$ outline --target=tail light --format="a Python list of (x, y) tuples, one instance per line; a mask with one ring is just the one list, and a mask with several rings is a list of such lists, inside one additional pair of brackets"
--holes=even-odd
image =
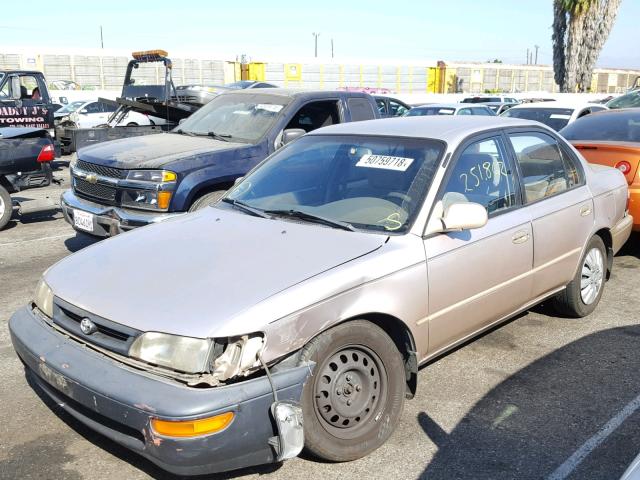
[(53, 145), (52, 144), (48, 144), (44, 146), (43, 146), (37, 158), (37, 162), (42, 163), (48, 162), (54, 160), (55, 158), (55, 150)]
[(623, 160), (615, 164), (615, 168), (619, 170), (625, 175), (627, 175), (631, 170), (631, 164), (627, 161)]

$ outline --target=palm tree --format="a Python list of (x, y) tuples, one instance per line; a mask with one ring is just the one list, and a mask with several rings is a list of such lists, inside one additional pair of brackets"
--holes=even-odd
[(553, 56), (555, 81), (559, 85), (562, 92), (584, 91), (590, 87), (593, 67), (610, 32), (617, 15), (621, 0), (553, 0), (554, 17), (552, 38), (553, 44)]

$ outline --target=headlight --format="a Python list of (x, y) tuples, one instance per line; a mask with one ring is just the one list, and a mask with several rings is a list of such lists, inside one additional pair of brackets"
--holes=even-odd
[(177, 178), (177, 174), (175, 172), (164, 170), (133, 170), (128, 173), (127, 178), (129, 180), (144, 181), (158, 183), (174, 182)]
[(122, 206), (128, 206), (136, 208), (166, 210), (168, 209), (172, 195), (172, 191), (140, 190), (131, 190), (127, 189), (122, 191), (121, 202)]
[(34, 300), (33, 300), (37, 307), (47, 316), (52, 317), (53, 315), (53, 295), (52, 291), (42, 277), (38, 283), (35, 293)]
[(179, 336), (155, 332), (147, 332), (138, 337), (129, 348), (129, 356), (153, 364), (188, 373), (198, 373), (208, 371), (208, 364), (212, 343), (211, 339), (204, 339)]

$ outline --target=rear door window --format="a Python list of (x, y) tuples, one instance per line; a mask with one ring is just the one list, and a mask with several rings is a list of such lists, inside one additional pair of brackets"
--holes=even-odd
[(357, 98), (349, 98), (347, 101), (348, 106), (351, 113), (351, 117), (352, 121), (370, 120), (376, 118), (372, 107), (369, 101), (365, 98)]
[(528, 204), (563, 192), (582, 183), (582, 173), (571, 157), (563, 153), (557, 141), (549, 135), (539, 132), (528, 132), (526, 133), (513, 133), (508, 135), (516, 155), (522, 176), (525, 190), (525, 199)]

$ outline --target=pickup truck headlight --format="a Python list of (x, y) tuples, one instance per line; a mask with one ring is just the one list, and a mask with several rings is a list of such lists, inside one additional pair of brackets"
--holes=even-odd
[(175, 172), (164, 170), (131, 170), (127, 176), (127, 180), (144, 181), (149, 182), (160, 183), (173, 182), (177, 180), (177, 175)]
[(207, 371), (210, 353), (213, 343), (210, 339), (205, 339), (172, 335), (155, 332), (145, 332), (134, 341), (129, 350), (129, 356), (156, 365), (188, 373), (198, 373)]
[(43, 278), (41, 278), (38, 283), (36, 289), (34, 297), (34, 303), (43, 313), (49, 317), (53, 317), (53, 292)]
[(122, 191), (121, 202), (122, 206), (128, 206), (136, 208), (159, 210), (167, 210), (169, 206), (172, 195), (172, 191), (167, 191), (147, 190), (143, 189), (139, 190), (133, 190), (127, 189)]

